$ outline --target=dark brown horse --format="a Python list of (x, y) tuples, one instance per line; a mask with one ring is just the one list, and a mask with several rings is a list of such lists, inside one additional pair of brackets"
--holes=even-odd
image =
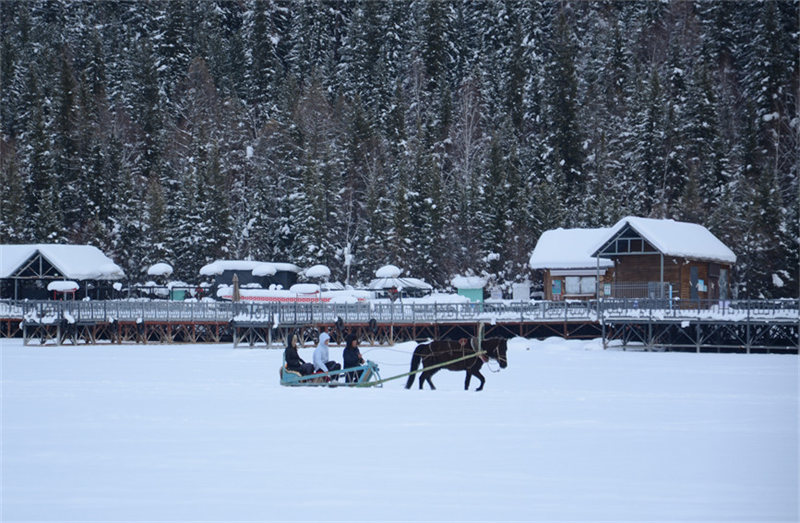
[[(440, 363), (477, 353), (470, 342), (466, 340), (459, 341), (441, 340), (418, 345), (413, 353), (410, 372), (416, 371), (422, 362), (423, 368), (419, 380), (419, 389), (423, 388), (425, 381), (427, 381), (431, 389), (436, 390), (430, 378), (442, 368), (455, 371), (466, 370), (465, 390), (467, 390), (472, 376), (476, 376), (480, 381), (480, 385), (476, 390), (480, 391), (484, 388), (485, 379), (480, 370), (487, 357), (498, 361), (501, 368), (507, 367), (507, 340), (503, 338), (491, 338), (483, 340), (481, 347), (485, 354), (453, 363), (449, 365), (428, 370), (423, 369)], [(407, 380), (406, 389), (411, 388), (414, 381), (413, 373)]]

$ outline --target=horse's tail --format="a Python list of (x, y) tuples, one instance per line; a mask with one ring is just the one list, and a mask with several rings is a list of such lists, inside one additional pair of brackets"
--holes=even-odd
[[(420, 352), (420, 344), (415, 350), (412, 357), (411, 364), (409, 372), (413, 372), (417, 370), (420, 364), (422, 358)], [(410, 389), (413, 384), (415, 378), (415, 374), (411, 374), (408, 378), (405, 388)]]

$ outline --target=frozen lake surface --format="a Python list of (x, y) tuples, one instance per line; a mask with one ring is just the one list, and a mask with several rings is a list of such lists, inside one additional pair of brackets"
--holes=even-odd
[[(796, 521), (798, 517), (798, 356), (792, 355), (653, 353), (601, 350), (597, 342), (538, 341), (511, 339), (508, 368), (496, 373), (487, 372), (484, 392), (463, 391), (464, 373), (441, 371), (433, 377), (438, 390), (404, 390), (404, 380), (389, 381), (382, 389), (283, 388), (278, 383), (281, 350), (234, 349), (229, 345), (23, 347), (20, 340), (0, 340), (2, 383), (2, 472), (0, 521), (15, 521), (567, 521)], [(407, 372), (413, 343), (390, 347), (361, 347), (367, 358), (379, 363), (383, 377)], [(333, 347), (330, 355), (341, 362), (341, 349)], [(312, 349), (301, 349), (301, 356), (310, 362)]]

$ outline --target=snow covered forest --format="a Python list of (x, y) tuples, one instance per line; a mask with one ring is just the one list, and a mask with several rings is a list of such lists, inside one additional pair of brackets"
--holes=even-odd
[(0, 242), (88, 242), (102, 248), (136, 280), (151, 262), (169, 261), (176, 277), (195, 282), (199, 267), (217, 258), (289, 261), (302, 266), (325, 263), (343, 280), (345, 247), (349, 244), (354, 258), (351, 280), (368, 280), (376, 268), (389, 262), (442, 286), (455, 274), (487, 272), (503, 285), (532, 276), (526, 262), (541, 232), (549, 228), (609, 226), (626, 214), (703, 223), (738, 255), (733, 282), (739, 297), (797, 296), (799, 255), (798, 114), (798, 1), (728, 2), (582, 2), (509, 0), (315, 1), (9, 1), (0, 2), (1, 69), (0, 116)]

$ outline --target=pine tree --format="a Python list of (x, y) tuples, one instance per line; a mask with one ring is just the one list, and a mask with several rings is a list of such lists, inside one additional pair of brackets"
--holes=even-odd
[(558, 12), (550, 44), (550, 61), (547, 67), (549, 97), (546, 115), (550, 122), (550, 127), (548, 141), (553, 150), (556, 165), (564, 181), (564, 192), (563, 197), (571, 208), (577, 208), (569, 204), (579, 201), (584, 182), (583, 165), (582, 140), (577, 118), (577, 83), (575, 67), (576, 52), (575, 37), (567, 18), (571, 15), (569, 7), (563, 6)]
[(447, 30), (450, 25), (448, 20), (449, 8), (449, 2), (430, 0), (424, 3), (424, 12), (421, 18), (422, 43), (421, 52), (424, 64), (427, 81), (426, 89), (432, 92), (443, 88), (448, 83), (448, 73), (447, 69), (450, 62), (448, 51), (449, 34)]
[(420, 153), (414, 160), (411, 182), (406, 196), (409, 214), (409, 218), (407, 267), (411, 273), (436, 283), (442, 283), (446, 275), (441, 274), (440, 259), (446, 254), (436, 255), (439, 251), (436, 247), (440, 244), (443, 227), (442, 214), (442, 191), (440, 174), (433, 158)]
[(667, 119), (663, 111), (664, 101), (658, 70), (653, 69), (650, 74), (649, 82), (643, 95), (639, 101), (641, 109), (632, 113), (634, 117), (642, 119), (634, 130), (635, 141), (633, 149), (634, 159), (630, 189), (636, 203), (635, 213), (647, 216), (660, 213), (662, 218), (668, 211), (664, 209), (656, 210), (657, 202), (666, 203), (668, 191), (679, 191), (682, 184), (675, 185), (675, 178), (668, 178), (664, 168), (666, 160), (663, 146), (666, 136), (665, 126)]
[(29, 119), (25, 142), (27, 146), (24, 163), (28, 173), (24, 175), (27, 197), (27, 231), (25, 236), (36, 242), (57, 242), (62, 239), (64, 224), (60, 201), (60, 194), (54, 186), (56, 182), (50, 150), (53, 146), (47, 136), (47, 126), (44, 113), (44, 100), (40, 91), (36, 73), (32, 69), (29, 74)]
[(66, 226), (71, 229), (70, 235), (77, 235), (82, 222), (84, 207), (79, 203), (83, 200), (81, 178), (81, 160), (79, 147), (78, 110), (77, 104), (78, 86), (72, 66), (69, 47), (63, 46), (59, 53), (59, 80), (55, 104), (56, 105), (52, 130), (55, 162), (54, 167), (59, 186), (63, 191), (61, 214), (63, 214)]
[(487, 174), (483, 187), (483, 198), (481, 204), (481, 223), (483, 227), (482, 240), (482, 252), (488, 254), (486, 270), (490, 273), (499, 277), (505, 260), (501, 259), (503, 248), (508, 238), (508, 203), (506, 199), (507, 193), (507, 175), (503, 152), (505, 144), (501, 140), (500, 134), (496, 134), (492, 139), (485, 169)]
[(150, 265), (169, 258), (169, 253), (167, 213), (167, 204), (162, 183), (158, 177), (150, 177), (147, 181), (145, 197), (145, 209), (146, 215), (144, 244), (148, 247), (141, 259), (137, 260), (141, 269), (145, 269)]
[(276, 29), (272, 23), (271, 15), (272, 7), (269, 3), (256, 0), (251, 0), (248, 5), (251, 15), (246, 25), (246, 31), (248, 40), (249, 60), (245, 73), (245, 81), (249, 88), (247, 99), (252, 105), (257, 120), (274, 112), (275, 98), (281, 70), (274, 43), (277, 38)]
[(218, 259), (224, 259), (229, 257), (232, 228), (230, 210), (229, 190), (227, 186), (226, 179), (220, 164), (219, 151), (217, 147), (212, 146), (199, 189), (198, 200), (204, 203), (201, 222), (204, 226), (205, 237), (203, 242), (206, 255)]
[(0, 160), (0, 185), (5, 188), (0, 194), (0, 243), (22, 243), (25, 239), (25, 201), (24, 184), (17, 166), (16, 154), (6, 143), (0, 143), (0, 148), (6, 152)]
[(31, 24), (28, 2), (1, 2), (0, 7), (0, 38), (0, 103), (0, 129), (14, 141), (25, 129), (24, 114), (26, 110), (24, 99), (26, 72), (37, 64), (27, 64), (26, 56), (31, 52), (30, 32)]
[(391, 225), (393, 221), (392, 209), (395, 198), (394, 189), (389, 178), (388, 168), (379, 161), (370, 163), (365, 174), (366, 180), (366, 192), (363, 198), (364, 225), (362, 235), (364, 244), (350, 243), (355, 257), (354, 264), (358, 274), (366, 280), (381, 266), (395, 262), (391, 257)]

